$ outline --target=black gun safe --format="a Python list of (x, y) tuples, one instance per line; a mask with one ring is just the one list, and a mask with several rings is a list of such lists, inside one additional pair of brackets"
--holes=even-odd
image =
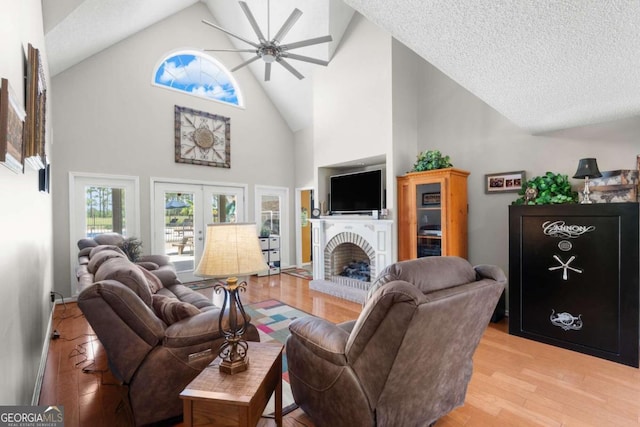
[(509, 333), (515, 335), (599, 357), (638, 368), (639, 356), (639, 203), (612, 203), (608, 204), (578, 204), (527, 206), (509, 206)]

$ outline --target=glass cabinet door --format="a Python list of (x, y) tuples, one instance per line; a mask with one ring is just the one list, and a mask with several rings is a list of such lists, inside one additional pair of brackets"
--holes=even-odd
[(416, 196), (418, 200), (416, 201), (417, 253), (417, 257), (438, 256), (442, 255), (442, 217), (441, 194), (441, 183), (429, 183), (416, 186)]

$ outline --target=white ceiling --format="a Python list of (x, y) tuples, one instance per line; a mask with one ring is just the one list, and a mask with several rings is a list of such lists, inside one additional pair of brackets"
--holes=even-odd
[[(271, 34), (275, 32), (295, 6), (304, 12), (285, 40), (290, 42), (330, 34), (335, 38), (333, 43), (300, 49), (296, 53), (326, 59), (331, 57), (352, 14), (351, 6), (513, 122), (532, 132), (542, 132), (626, 118), (640, 114), (640, 2), (619, 0), (396, 0), (274, 0), (271, 4)], [(45, 36), (50, 72), (54, 75), (144, 28), (194, 3), (199, 0), (52, 0), (43, 2)], [(294, 132), (311, 124), (311, 74), (316, 66), (297, 62), (293, 64), (307, 77), (300, 82), (279, 66), (272, 70), (272, 82), (263, 82), (263, 67), (256, 61), (251, 69)], [(226, 0), (203, 0), (218, 22), (224, 22), (224, 27), (251, 40), (255, 38), (237, 2)], [(246, 0), (256, 19), (266, 33), (266, 2), (262, 0)]]

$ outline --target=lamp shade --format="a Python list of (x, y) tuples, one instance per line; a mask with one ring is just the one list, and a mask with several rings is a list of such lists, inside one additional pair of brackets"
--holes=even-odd
[(579, 160), (578, 168), (573, 178), (579, 179), (586, 178), (596, 178), (602, 176), (598, 168), (597, 162), (595, 158), (585, 158)]
[(221, 224), (207, 224), (207, 229), (204, 252), (195, 273), (198, 276), (212, 278), (249, 275), (268, 270), (268, 267), (264, 260), (258, 239), (256, 225), (251, 223), (225, 223)]

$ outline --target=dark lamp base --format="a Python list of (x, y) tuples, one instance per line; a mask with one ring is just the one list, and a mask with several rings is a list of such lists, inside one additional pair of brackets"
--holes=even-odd
[(224, 360), (220, 363), (219, 368), (220, 372), (232, 375), (238, 373), (242, 372), (247, 370), (249, 365), (249, 359), (250, 358), (246, 357), (242, 360), (237, 360), (233, 362), (228, 361)]

